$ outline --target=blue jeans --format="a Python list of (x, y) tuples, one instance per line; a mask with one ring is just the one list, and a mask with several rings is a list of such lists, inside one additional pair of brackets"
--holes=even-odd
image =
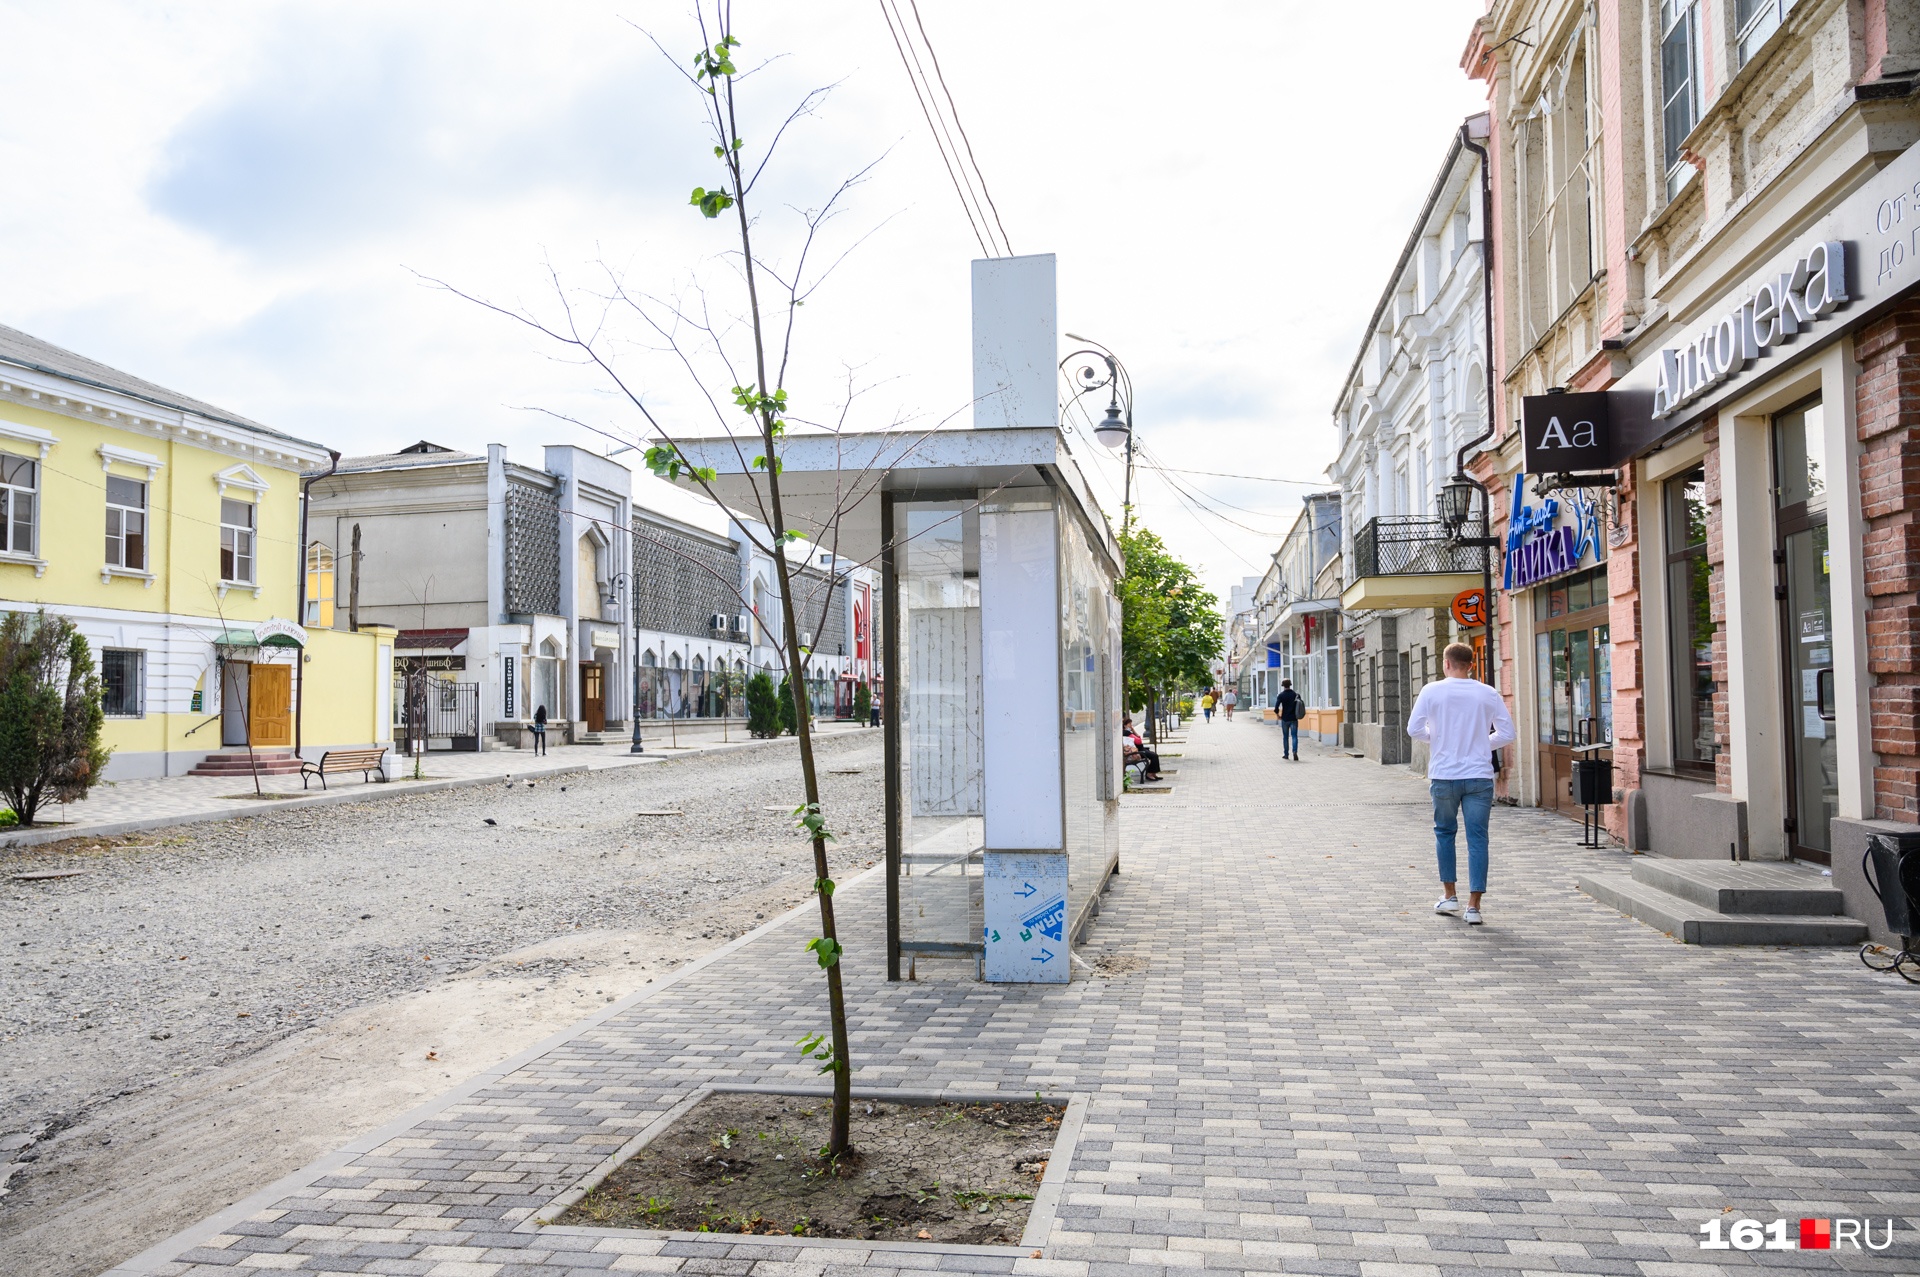
[(1298, 750), (1298, 724), (1297, 720), (1282, 719), (1280, 723), (1282, 732), (1283, 750), (1283, 757), (1290, 753), (1297, 756)]
[(1456, 837), (1459, 816), (1464, 814), (1468, 849), (1468, 891), (1476, 893), (1485, 891), (1489, 860), (1488, 843), (1489, 818), (1494, 796), (1494, 782), (1490, 779), (1459, 779), (1430, 781), (1439, 876), (1443, 883), (1457, 883)]

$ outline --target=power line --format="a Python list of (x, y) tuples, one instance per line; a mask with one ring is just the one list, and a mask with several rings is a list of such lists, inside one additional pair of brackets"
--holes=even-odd
[(1306, 480), (1279, 478), (1167, 467), (1160, 467), (1175, 473), (1197, 476), (1217, 477), (1254, 482), (1263, 482), (1299, 486), (1324, 488), (1332, 486), (1327, 479)]
[(959, 132), (966, 147), (968, 159), (979, 182), (980, 189), (993, 215), (995, 225), (999, 228), (1001, 242), (1009, 256), (1014, 254), (986, 182), (973, 153), (970, 140), (959, 117), (957, 106), (946, 83), (934, 48), (925, 30), (917, 5), (917, 0), (908, 0), (932, 62), (943, 93), (946, 97), (955, 127)]
[(880, 0), (880, 6), (915, 95), (957, 195), (960, 199), (972, 230), (983, 254), (990, 256), (995, 255), (988, 247), (981, 225), (961, 186), (951, 160), (935, 126), (918, 78), (915, 73), (899, 32), (894, 29), (895, 16), (889, 11), (887, 0)]
[[(944, 112), (921, 63), (920, 52), (896, 0), (880, 0), (880, 7), (937, 149), (982, 252), (991, 257), (1013, 254), (963, 125), (932, 45), (913, 0), (915, 22), (948, 107)], [(954, 142), (954, 132), (959, 132), (961, 143)], [(960, 153), (964, 143), (965, 157)]]

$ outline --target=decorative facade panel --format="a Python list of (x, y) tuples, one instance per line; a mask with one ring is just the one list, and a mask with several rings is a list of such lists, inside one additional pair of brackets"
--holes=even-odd
[[(843, 580), (833, 587), (829, 601), (828, 588), (834, 583), (829, 575), (810, 568), (801, 568), (796, 573), (796, 617), (801, 631), (813, 634), (812, 651), (825, 656), (852, 656), (846, 622), (848, 584)], [(822, 616), (823, 604), (827, 614)]]
[(716, 613), (731, 620), (746, 609), (736, 587), (740, 571), (736, 549), (730, 540), (702, 536), (636, 518), (633, 537), (634, 621), (636, 628), (706, 638), (718, 636), (711, 623)]
[(557, 493), (532, 485), (509, 481), (506, 487), (505, 605), (508, 613), (560, 615), (560, 536), (559, 501)]

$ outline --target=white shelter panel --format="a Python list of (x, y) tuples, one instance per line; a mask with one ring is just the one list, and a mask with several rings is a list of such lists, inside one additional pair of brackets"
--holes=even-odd
[(974, 428), (1056, 427), (1058, 410), (1058, 348), (1055, 256), (1047, 254), (972, 261)]
[(982, 671), (985, 845), (992, 850), (1063, 850), (1059, 609), (1056, 515), (1050, 506), (986, 506), (980, 516), (980, 605), (984, 656)]
[(908, 665), (913, 677), (907, 691), (912, 815), (917, 816), (979, 816), (982, 812), (982, 742), (979, 692), (981, 669), (980, 609), (974, 607), (914, 609), (907, 617)]

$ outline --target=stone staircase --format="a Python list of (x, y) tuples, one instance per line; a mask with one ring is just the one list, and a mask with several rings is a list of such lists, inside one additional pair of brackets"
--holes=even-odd
[(210, 754), (187, 773), (193, 776), (249, 777), (254, 773), (256, 764), (259, 775), (282, 775), (299, 774), (302, 762), (292, 751), (256, 749), (251, 764), (246, 750)]
[(1705, 945), (1857, 945), (1869, 939), (1866, 925), (1844, 915), (1842, 894), (1818, 870), (1791, 863), (1669, 859), (1641, 856), (1633, 859), (1630, 874), (1596, 873), (1579, 877), (1578, 887), (1588, 895), (1686, 943)]

